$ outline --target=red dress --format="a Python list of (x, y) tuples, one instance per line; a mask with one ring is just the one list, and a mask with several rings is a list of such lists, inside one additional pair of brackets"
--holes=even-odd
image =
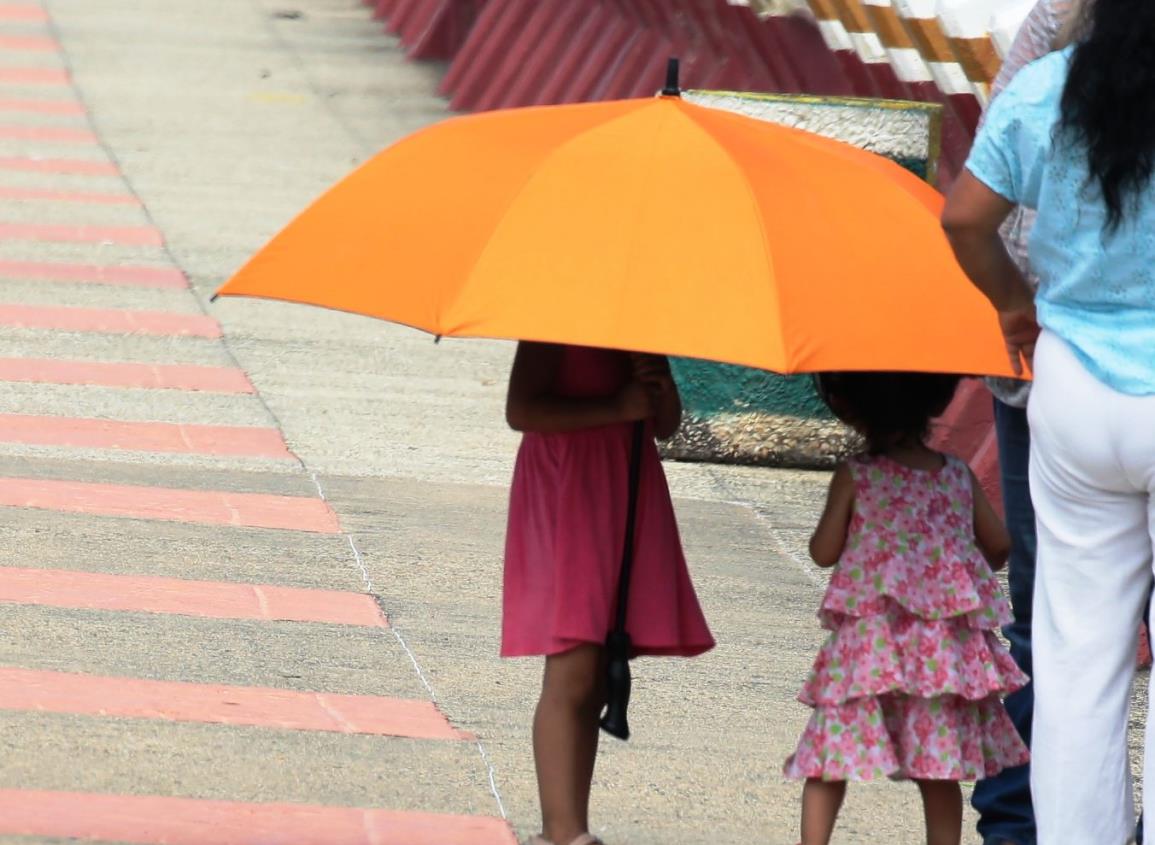
[[(623, 423), (563, 433), (523, 435), (512, 482), (505, 560), (502, 656), (554, 655), (585, 643), (603, 644), (613, 622), (626, 519), (631, 424)], [(668, 487), (653, 438), (646, 438), (642, 457), (636, 532), (636, 552), (626, 624), (637, 654), (688, 656), (702, 653), (714, 645), (687, 570)], [(578, 347), (565, 347), (554, 390), (558, 396), (591, 398), (614, 395), (630, 378), (629, 357), (621, 352)]]

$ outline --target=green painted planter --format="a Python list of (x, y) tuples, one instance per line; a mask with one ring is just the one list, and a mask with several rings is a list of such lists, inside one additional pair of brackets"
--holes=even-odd
[[(855, 436), (832, 416), (815, 393), (810, 376), (782, 376), (764, 371), (687, 359), (673, 359), (672, 365), (685, 405), (684, 423), (677, 435), (663, 446), (666, 457), (687, 460), (810, 468), (829, 467), (859, 446)], [(684, 97), (690, 101), (804, 129), (882, 154), (934, 184), (941, 136), (941, 107), (935, 104), (900, 101), (802, 96), (740, 94), (724, 92), (685, 92)]]

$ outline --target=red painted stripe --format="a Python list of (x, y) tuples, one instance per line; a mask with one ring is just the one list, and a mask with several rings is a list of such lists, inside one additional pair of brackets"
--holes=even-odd
[(0, 186), (0, 199), (31, 200), (39, 200), (82, 203), (140, 205), (140, 201), (135, 197), (129, 194), (116, 194), (85, 192), (74, 192), (16, 186)]
[(178, 424), (158, 422), (135, 422), (55, 416), (0, 414), (0, 442), (62, 447), (237, 456), (291, 460), (295, 457), (289, 452), (279, 431), (273, 428)]
[(106, 516), (302, 531), (317, 533), (339, 533), (340, 526), (335, 514), (325, 501), (316, 498), (250, 493), (241, 493), (22, 478), (0, 478), (0, 507), (28, 508)]
[(294, 691), (283, 689), (165, 681), (0, 667), (0, 709), (252, 726), (268, 728), (447, 740), (466, 739), (468, 735), (453, 728), (431, 701), (373, 696)]
[(19, 21), (44, 21), (48, 20), (48, 16), (46, 12), (38, 6), (32, 5), (10, 4), (0, 5), (0, 20)]
[[(34, 100), (0, 99), (0, 112), (18, 112), (44, 114), (73, 114), (80, 115), (85, 114), (85, 108), (80, 102), (69, 100)], [(4, 71), (0, 71), (1, 76)]]
[(25, 84), (29, 83), (42, 84), (56, 84), (65, 85), (71, 83), (67, 71), (58, 69), (36, 68), (4, 67), (0, 69), (0, 83), (6, 83)]
[(0, 261), (0, 277), (68, 282), (86, 282), (113, 285), (184, 289), (188, 287), (187, 279), (181, 271), (175, 268), (47, 263), (19, 261)]
[(41, 36), (0, 35), (0, 50), (29, 51), (53, 51), (59, 49), (59, 44), (55, 39)]
[(152, 389), (163, 389), (250, 394), (255, 392), (246, 374), (241, 369), (192, 365), (154, 365), (150, 364), (70, 361), (52, 359), (0, 358), (0, 381)]
[(67, 143), (96, 143), (98, 139), (91, 131), (67, 127), (39, 126), (8, 126), (0, 126), (0, 140), (22, 140)]
[(139, 333), (149, 335), (217, 338), (221, 336), (220, 327), (216, 320), (208, 316), (125, 310), (10, 305), (0, 305), (0, 324), (18, 328), (120, 334)]
[(16, 604), (110, 611), (128, 611), (224, 619), (321, 623), (366, 627), (388, 627), (388, 622), (371, 596), (357, 593), (260, 585), (93, 573), (83, 571), (0, 567), (0, 602)]
[(512, 831), (506, 822), (494, 817), (470, 816), (294, 804), (248, 803), (180, 798), (23, 790), (0, 790), (0, 831), (5, 834), (129, 842), (145, 845), (360, 845), (517, 845)]
[(59, 173), (68, 173), (86, 175), (119, 175), (119, 171), (115, 164), (105, 162), (65, 159), (38, 159), (23, 157), (0, 157), (0, 169), (17, 171)]
[(163, 246), (164, 242), (162, 234), (153, 226), (122, 226), (118, 227), (75, 225), (33, 224), (6, 223), (0, 222), (0, 240), (27, 240), (49, 242), (109, 243), (125, 245), (140, 245)]

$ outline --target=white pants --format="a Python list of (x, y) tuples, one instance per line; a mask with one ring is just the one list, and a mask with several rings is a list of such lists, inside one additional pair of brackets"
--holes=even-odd
[[(1088, 373), (1064, 341), (1045, 332), (1036, 349), (1035, 380), (1029, 406), (1031, 437), (1030, 486), (1037, 517), (1038, 556), (1033, 613), (1033, 648), (1035, 693), (1031, 777), (1040, 845), (1123, 845), (1131, 840), (1135, 823), (1126, 735), (1138, 631), (1152, 576), (1152, 549), (1155, 507), (1155, 397), (1134, 397), (1115, 392)], [(1148, 732), (1145, 759), (1146, 845), (1155, 845), (1155, 738)]]

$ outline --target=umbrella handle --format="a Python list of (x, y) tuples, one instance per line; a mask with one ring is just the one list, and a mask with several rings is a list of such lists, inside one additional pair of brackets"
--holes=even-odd
[(608, 634), (606, 645), (607, 658), (606, 697), (606, 710), (600, 724), (604, 731), (625, 741), (629, 736), (627, 712), (631, 688), (631, 677), (629, 662), (632, 650), (631, 639), (626, 629), (630, 584), (635, 551), (635, 535), (642, 454), (645, 434), (645, 422), (640, 420), (633, 423), (628, 481), (627, 515), (621, 567), (619, 575), (617, 604), (614, 627)]
[(632, 684), (629, 660), (632, 647), (629, 635), (623, 632), (611, 632), (607, 639), (606, 690), (606, 709), (599, 726), (608, 734), (624, 741), (629, 739), (630, 733), (627, 716)]

